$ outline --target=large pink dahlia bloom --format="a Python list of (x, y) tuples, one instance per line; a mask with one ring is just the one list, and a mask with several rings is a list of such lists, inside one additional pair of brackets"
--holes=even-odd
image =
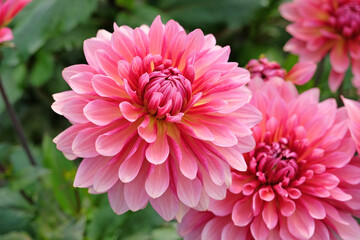
[(189, 240), (267, 239), (271, 240), (316, 239), (320, 240), (337, 239), (359, 239), (360, 233), (360, 227), (352, 215), (360, 216), (360, 158), (354, 157), (355, 147), (348, 130), (346, 113), (345, 109), (337, 109), (335, 100), (331, 99), (318, 103), (319, 93), (318, 89), (312, 89), (299, 95), (292, 84), (278, 79), (273, 79), (263, 84), (255, 84), (254, 94), (252, 103), (262, 111), (264, 119), (252, 129), (256, 142), (256, 148), (244, 156), (248, 167), (247, 172), (232, 171), (232, 183), (225, 200), (210, 200), (209, 211), (201, 212), (192, 209), (185, 216), (179, 226), (179, 233)]
[(210, 198), (222, 200), (231, 181), (230, 166), (240, 171), (246, 170), (246, 165), (241, 154), (252, 150), (255, 145), (250, 128), (260, 121), (261, 115), (257, 109), (249, 104), (251, 93), (244, 85), (250, 80), (248, 71), (238, 67), (236, 63), (228, 62), (230, 48), (217, 46), (213, 35), (204, 35), (199, 29), (187, 34), (177, 22), (170, 20), (165, 26), (157, 16), (150, 28), (146, 26), (134, 29), (124, 26), (119, 27), (115, 25), (113, 34), (103, 30), (98, 31), (97, 37), (84, 41), (84, 52), (88, 64), (76, 65), (66, 68), (62, 75), (73, 90), (54, 95), (55, 101), (52, 109), (70, 120), (74, 124), (54, 139), (57, 146), (69, 159), (83, 158), (76, 175), (74, 186), (91, 188), (92, 192), (108, 192), (109, 200), (114, 211), (119, 214), (129, 210), (135, 211), (144, 207), (149, 201), (157, 212), (166, 220), (172, 219), (176, 214), (185, 211), (188, 207), (205, 209)]
[(336, 91), (341, 84), (345, 74), (350, 64), (349, 58), (351, 59), (352, 71), (354, 75), (354, 84), (360, 85), (360, 55), (360, 0), (294, 0), (293, 2), (285, 3), (280, 6), (280, 12), (284, 18), (292, 22), (294, 22), (287, 27), (287, 31), (293, 36), (284, 47), (284, 49), (300, 56), (300, 60), (309, 60), (317, 62), (324, 58), (327, 53), (330, 53), (330, 60), (332, 68), (329, 78), (329, 86), (332, 91)]
[(12, 40), (13, 38), (12, 32), (10, 28), (4, 27), (9, 24), (12, 19), (32, 0), (0, 0), (0, 43), (3, 42)]

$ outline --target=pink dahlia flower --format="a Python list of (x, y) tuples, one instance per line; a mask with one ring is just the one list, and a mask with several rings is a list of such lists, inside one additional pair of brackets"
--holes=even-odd
[(170, 20), (165, 26), (157, 16), (150, 28), (145, 25), (135, 29), (125, 26), (119, 27), (115, 25), (113, 34), (103, 30), (98, 31), (97, 37), (85, 41), (84, 48), (85, 56), (88, 64), (74, 65), (63, 70), (63, 77), (73, 90), (54, 95), (55, 101), (53, 107), (54, 111), (68, 118), (73, 125), (54, 139), (57, 146), (69, 159), (83, 158), (76, 175), (74, 186), (90, 188), (92, 192), (108, 192), (109, 200), (114, 211), (120, 215), (129, 209), (135, 211), (144, 207), (149, 201), (157, 212), (166, 220), (170, 220), (179, 212), (186, 211), (188, 207), (205, 209), (210, 198), (222, 200), (231, 181), (230, 166), (240, 171), (246, 170), (246, 165), (241, 154), (252, 150), (255, 145), (250, 128), (260, 121), (261, 115), (257, 109), (249, 104), (251, 93), (244, 85), (250, 80), (249, 72), (233, 63), (228, 62), (230, 48), (217, 46), (213, 35), (204, 35), (199, 29), (187, 34), (177, 22)]
[(350, 132), (356, 145), (358, 154), (360, 154), (360, 102), (348, 99), (342, 97), (348, 116), (348, 120)]
[(0, 0), (0, 43), (7, 41), (9, 41), (13, 39), (13, 37), (11, 29), (4, 27), (8, 25), (13, 18), (30, 2), (33, 0)]
[(285, 69), (281, 68), (280, 64), (274, 61), (268, 61), (268, 59), (262, 56), (259, 60), (255, 59), (250, 60), (246, 67), (250, 71), (251, 79), (259, 78), (267, 81), (274, 77), (278, 77), (286, 80), (292, 82), (297, 85), (302, 85), (310, 81), (316, 70), (316, 64), (312, 62), (301, 62), (294, 65), (292, 69), (287, 73)]
[(360, 217), (360, 157), (354, 157), (355, 147), (348, 130), (346, 113), (345, 109), (337, 109), (335, 100), (331, 99), (318, 103), (319, 93), (318, 89), (312, 89), (299, 95), (292, 84), (278, 79), (272, 79), (262, 84), (257, 84), (257, 89), (253, 89), (253, 96), (252, 103), (263, 112), (263, 120), (252, 129), (256, 142), (256, 149), (244, 155), (248, 168), (247, 172), (232, 171), (232, 184), (224, 200), (211, 200), (208, 212), (200, 212), (192, 209), (184, 217), (179, 226), (179, 234), (190, 240), (202, 239), (211, 240), (246, 239), (290, 240), (297, 239), (317, 239), (321, 240), (336, 239), (359, 239), (360, 233), (360, 227), (352, 215)]
[(329, 86), (332, 91), (336, 91), (341, 84), (345, 74), (350, 64), (349, 58), (351, 59), (352, 71), (356, 79), (360, 78), (360, 0), (294, 0), (293, 2), (284, 4), (280, 6), (280, 12), (284, 18), (292, 22), (294, 22), (287, 27), (287, 31), (293, 36), (284, 47), (284, 49), (300, 56), (300, 60), (308, 60), (317, 62), (324, 58), (327, 53), (330, 53), (330, 60), (332, 68), (329, 78)]

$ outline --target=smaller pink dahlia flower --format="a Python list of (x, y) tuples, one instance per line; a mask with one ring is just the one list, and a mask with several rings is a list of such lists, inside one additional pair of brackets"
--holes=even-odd
[(129, 210), (136, 211), (145, 207), (149, 200), (154, 209), (165, 219), (169, 220), (190, 208), (206, 209), (210, 198), (222, 200), (231, 181), (230, 167), (244, 172), (247, 168), (241, 154), (253, 149), (255, 145), (250, 128), (260, 121), (261, 115), (259, 111), (249, 104), (251, 93), (244, 85), (250, 80), (250, 72), (228, 61), (230, 48), (217, 46), (213, 35), (205, 35), (199, 29), (187, 34), (177, 22), (171, 20), (164, 25), (158, 16), (151, 25), (133, 29), (127, 26), (114, 26), (113, 34), (103, 30), (98, 31), (97, 37), (85, 41), (84, 48), (87, 64), (70, 66), (63, 71), (63, 77), (73, 90), (54, 95), (55, 102), (52, 107), (54, 111), (66, 117), (73, 125), (54, 139), (58, 149), (70, 159), (83, 158), (76, 175), (74, 186), (90, 188), (92, 192), (108, 192), (110, 204), (117, 214), (121, 214)]
[(336, 239), (352, 240), (359, 239), (360, 233), (360, 227), (352, 215), (360, 217), (360, 157), (354, 157), (355, 147), (348, 130), (346, 109), (337, 109), (335, 99), (329, 99), (319, 103), (319, 89), (312, 89), (299, 95), (293, 85), (278, 78), (274, 78), (264, 83), (254, 84), (252, 104), (263, 112), (263, 120), (252, 129), (256, 142), (256, 146), (254, 150), (244, 155), (248, 168), (245, 173), (232, 169), (232, 183), (224, 200), (210, 200), (209, 211), (202, 212), (192, 209), (183, 218), (178, 230), (185, 240), (213, 240), (244, 239), (269, 240), (292, 240), (315, 239), (323, 240)]
[(9, 24), (12, 19), (30, 2), (33, 0), (0, 0), (0, 43), (7, 41), (9, 41), (13, 39), (13, 37), (11, 29), (6, 27), (5, 26)]
[(332, 68), (329, 78), (329, 86), (332, 91), (336, 91), (341, 84), (345, 74), (350, 64), (349, 58), (351, 59), (352, 71), (356, 79), (360, 78), (360, 0), (294, 0), (293, 2), (285, 3), (280, 6), (280, 12), (283, 17), (293, 23), (287, 27), (287, 31), (293, 36), (284, 47), (284, 50), (299, 55), (301, 61), (308, 60), (318, 62), (325, 57), (326, 53), (330, 53), (330, 60)]
[(292, 82), (297, 85), (302, 85), (310, 81), (316, 70), (316, 64), (312, 62), (301, 62), (294, 65), (292, 69), (287, 73), (285, 69), (281, 68), (280, 64), (274, 61), (268, 61), (268, 59), (262, 56), (259, 60), (255, 59), (250, 60), (246, 66), (246, 67), (250, 72), (252, 79), (257, 78), (264, 79), (262, 80), (267, 81), (274, 77), (278, 77), (286, 80)]

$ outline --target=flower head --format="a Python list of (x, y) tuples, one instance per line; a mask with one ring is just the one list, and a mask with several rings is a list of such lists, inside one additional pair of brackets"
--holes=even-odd
[(346, 112), (343, 108), (337, 109), (335, 99), (329, 99), (319, 103), (319, 93), (318, 89), (312, 89), (299, 95), (292, 84), (278, 79), (272, 79), (266, 82), (254, 85), (252, 103), (263, 112), (263, 120), (252, 129), (256, 142), (256, 149), (244, 155), (248, 168), (247, 172), (232, 171), (232, 177), (233, 181), (225, 200), (210, 200), (209, 211), (203, 213), (192, 209), (185, 215), (179, 226), (179, 233), (187, 239), (278, 239), (335, 239), (338, 235), (342, 239), (357, 239), (360, 233), (360, 227), (352, 215), (360, 216), (359, 194), (360, 180), (359, 172), (360, 168), (360, 158), (354, 157), (355, 147), (348, 130)]
[(288, 73), (285, 69), (281, 68), (280, 64), (274, 61), (270, 61), (265, 57), (261, 57), (259, 60), (255, 59), (251, 59), (247, 65), (246, 64), (246, 69), (250, 70), (251, 79), (259, 78), (263, 80), (263, 81), (267, 81), (273, 78), (280, 78), (289, 81), (293, 82), (294, 84), (301, 85), (306, 83), (311, 79), (314, 74), (316, 70), (316, 64), (312, 62), (301, 62), (294, 65), (292, 69)]
[(249, 72), (228, 61), (230, 51), (229, 47), (216, 46), (215, 38), (211, 35), (204, 36), (200, 29), (187, 34), (177, 22), (170, 20), (165, 26), (157, 16), (150, 28), (146, 26), (133, 29), (126, 26), (119, 27), (115, 25), (113, 34), (103, 30), (98, 31), (97, 37), (85, 41), (84, 48), (87, 64), (70, 66), (63, 71), (63, 77), (73, 90), (54, 95), (55, 101), (52, 109), (70, 120), (73, 125), (54, 139), (58, 148), (70, 159), (83, 158), (76, 175), (74, 185), (78, 187), (89, 187), (94, 192), (108, 192), (110, 204), (116, 213), (121, 214), (129, 209), (135, 211), (143, 208), (149, 200), (155, 209), (166, 220), (172, 219), (179, 210), (184, 211), (190, 207), (201, 209), (206, 209), (210, 198), (222, 200), (231, 181), (230, 166), (240, 171), (246, 170), (246, 166), (241, 154), (251, 150), (255, 147), (251, 129), (261, 118), (260, 112), (249, 104), (251, 93), (244, 85), (250, 80)]
[(9, 41), (13, 39), (12, 30), (6, 27), (5, 26), (9, 24), (14, 17), (32, 0), (0, 0), (0, 43), (7, 41)]
[(336, 91), (342, 82), (345, 74), (350, 64), (349, 55), (351, 60), (352, 70), (355, 78), (360, 78), (360, 1), (356, 0), (294, 0), (293, 2), (284, 4), (280, 6), (280, 12), (284, 18), (292, 22), (294, 22), (287, 27), (287, 31), (293, 36), (286, 45), (284, 49), (300, 56), (300, 60), (309, 60), (317, 62), (324, 58), (327, 53), (330, 53), (330, 60), (332, 67), (329, 79), (329, 86), (332, 91)]

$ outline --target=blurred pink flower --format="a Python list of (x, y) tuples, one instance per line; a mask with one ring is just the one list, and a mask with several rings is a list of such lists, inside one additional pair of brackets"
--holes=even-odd
[(179, 233), (186, 240), (204, 239), (208, 240), (249, 239), (287, 240), (298, 239), (358, 239), (360, 235), (360, 227), (352, 215), (360, 217), (360, 157), (354, 157), (355, 147), (348, 130), (346, 112), (344, 108), (337, 109), (336, 102), (333, 98), (319, 103), (319, 89), (312, 89), (299, 95), (291, 83), (274, 78), (264, 83), (254, 84), (252, 104), (263, 112), (263, 120), (252, 129), (256, 142), (256, 149), (244, 155), (248, 168), (247, 172), (232, 171), (232, 184), (224, 200), (210, 200), (209, 211), (201, 212), (191, 209), (184, 217), (179, 226)]
[(316, 64), (312, 62), (301, 62), (294, 65), (292, 69), (287, 73), (285, 69), (281, 68), (280, 64), (274, 61), (268, 61), (268, 59), (262, 56), (259, 60), (255, 59), (250, 60), (246, 67), (250, 72), (252, 79), (256, 78), (260, 78), (266, 81), (270, 80), (271, 78), (278, 77), (292, 82), (297, 85), (302, 85), (310, 81), (316, 70)]
[(351, 60), (352, 71), (356, 79), (360, 77), (360, 0), (295, 0), (290, 3), (285, 3), (280, 6), (280, 12), (284, 18), (292, 22), (294, 22), (287, 27), (287, 31), (293, 36), (284, 47), (284, 50), (289, 51), (300, 56), (300, 61), (313, 61), (317, 62), (324, 58), (327, 53), (330, 53), (330, 60), (332, 68), (329, 78), (329, 86), (332, 91), (336, 91), (341, 84), (345, 74), (350, 64), (349, 55)]
[(70, 159), (83, 158), (76, 175), (74, 186), (90, 188), (92, 192), (108, 192), (110, 204), (117, 214), (122, 214), (129, 209), (135, 211), (145, 207), (148, 201), (165, 220), (173, 219), (176, 213), (185, 211), (190, 207), (206, 210), (209, 198), (223, 199), (231, 181), (230, 166), (240, 171), (246, 171), (246, 166), (241, 154), (250, 151), (256, 146), (250, 129), (261, 120), (261, 113), (249, 104), (251, 93), (244, 85), (250, 80), (249, 72), (228, 61), (230, 48), (217, 46), (215, 38), (211, 35), (204, 36), (202, 31), (198, 29), (188, 34), (184, 30), (177, 22), (171, 20), (164, 25), (158, 16), (150, 27), (144, 26), (134, 29), (127, 26), (114, 26), (114, 34), (100, 29), (96, 37), (85, 41), (84, 50), (88, 64), (76, 65), (66, 68), (62, 75), (73, 90), (54, 95), (55, 102), (52, 107), (54, 111), (68, 118), (74, 124), (54, 139), (58, 149)]
[(348, 119), (350, 132), (356, 145), (358, 154), (360, 154), (360, 102), (359, 102), (342, 97), (343, 102), (348, 115)]

